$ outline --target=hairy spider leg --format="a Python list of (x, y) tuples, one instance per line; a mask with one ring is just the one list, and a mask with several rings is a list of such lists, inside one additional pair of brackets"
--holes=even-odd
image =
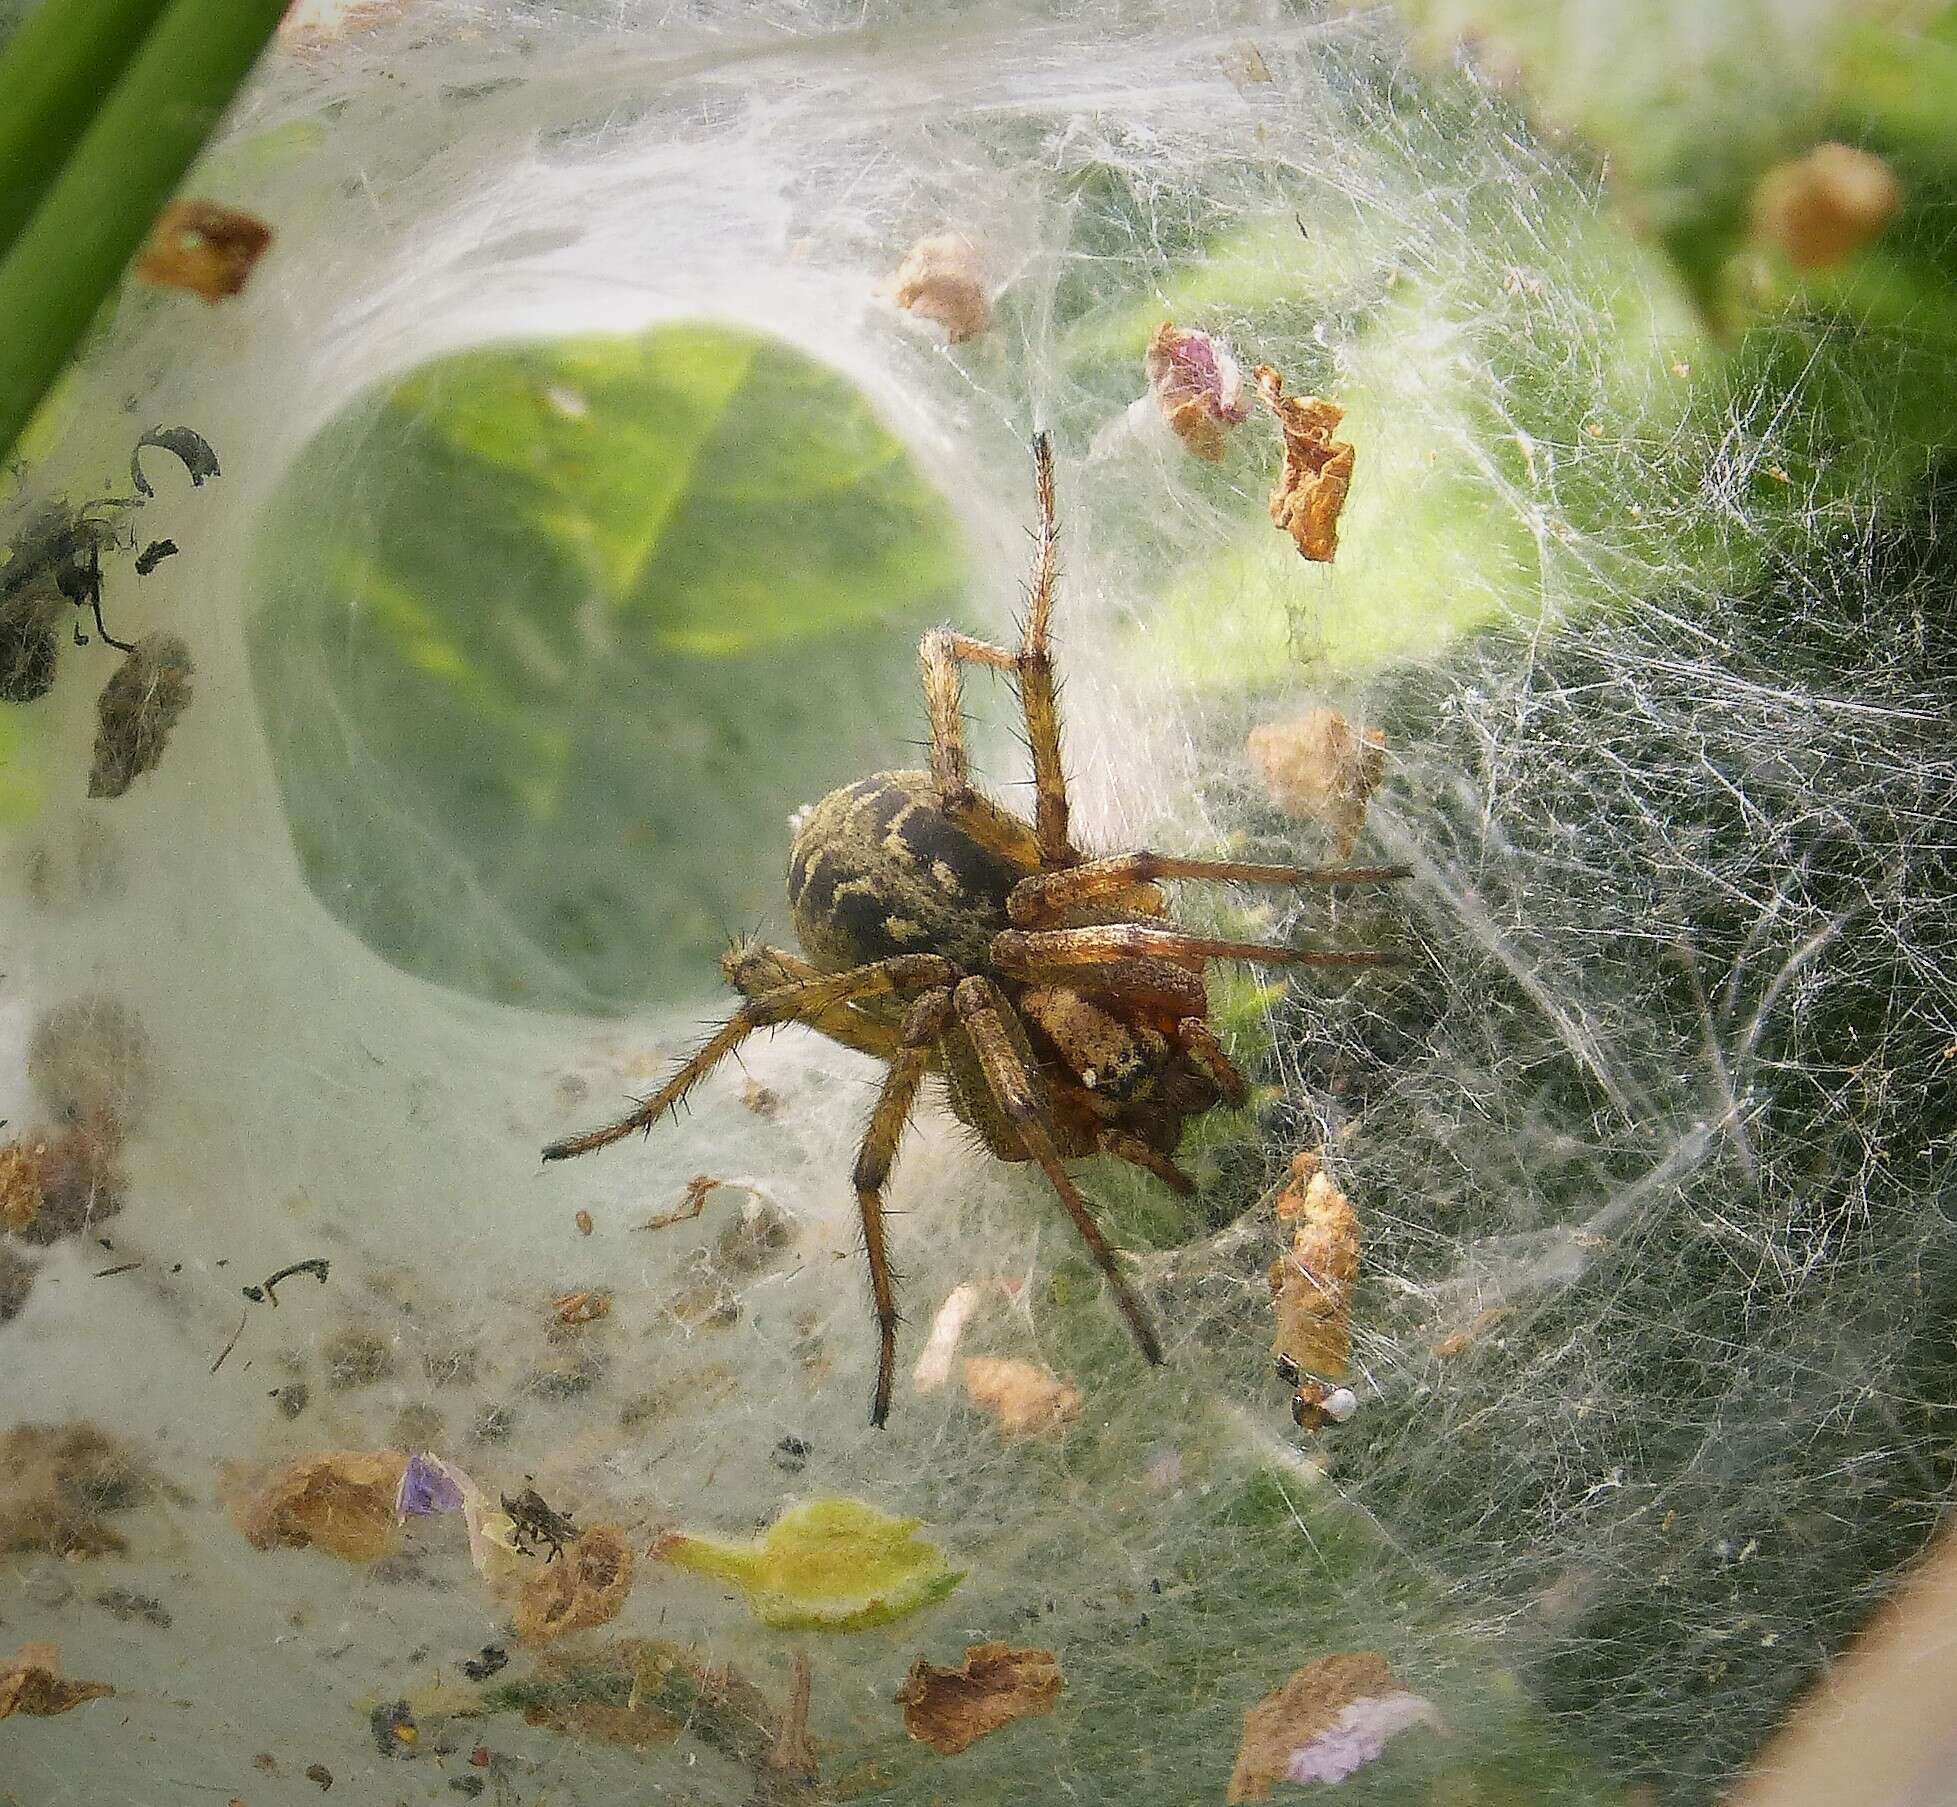
[(1306, 867), (1188, 858), (1138, 851), (1085, 862), (1060, 871), (1035, 873), (1018, 882), (1008, 899), (1008, 915), (1016, 925), (1031, 926), (1073, 907), (1131, 891), (1135, 886), (1168, 878), (1276, 886), (1345, 886), (1392, 882), (1409, 877), (1411, 868), (1403, 865), (1368, 867)]
[(897, 1315), (892, 1274), (885, 1237), (883, 1191), (922, 1079), (931, 1064), (933, 1051), (952, 1020), (952, 993), (948, 986), (922, 994), (907, 1009), (894, 1053), (856, 1159), (852, 1178), (860, 1209), (879, 1339), (877, 1378), (869, 1419), (873, 1427), (883, 1428), (890, 1408), (894, 1379)]
[(1022, 1060), (1005, 1027), (1004, 1015), (1011, 1007), (991, 980), (975, 975), (959, 982), (954, 997), (960, 1021), (973, 1047), (997, 1105), (1032, 1158), (1041, 1166), (1092, 1256), (1109, 1283), (1138, 1346), (1149, 1363), (1160, 1364), (1164, 1359), (1157, 1333), (1146, 1310), (1119, 1269), (1113, 1249), (1059, 1159), (1035, 1091), (1037, 1081)]
[(1249, 1094), (1248, 1082), (1226, 1053), (1212, 1027), (1202, 1017), (1190, 1016), (1178, 1022), (1173, 1036), (1177, 1045), (1215, 1081), (1228, 1103), (1234, 1106), (1242, 1106)]
[[(720, 962), (726, 981), (745, 996), (757, 1000), (785, 986), (825, 977), (823, 970), (800, 955), (756, 940), (745, 940), (730, 948)], [(845, 1046), (883, 1060), (890, 1060), (898, 1048), (898, 1024), (865, 1015), (847, 1001), (796, 1018), (804, 1025)]]
[(1061, 754), (1060, 726), (1051, 661), (1050, 622), (1055, 582), (1058, 532), (1051, 447), (1043, 431), (1032, 442), (1041, 517), (1028, 586), (1028, 609), (1019, 652), (1015, 653), (944, 627), (925, 636), (919, 651), (930, 727), (931, 769), (944, 810), (985, 845), (991, 841), (972, 821), (973, 793), (963, 735), (961, 662), (983, 665), (1015, 675), (1026, 724), (1035, 780), (1035, 837), (1043, 867), (1071, 867), (1082, 857), (1069, 840), (1070, 811)]
[(1112, 924), (1038, 931), (1004, 930), (994, 937), (990, 949), (992, 963), (1012, 977), (1037, 982), (1063, 983), (1082, 969), (1152, 957), (1185, 965), (1212, 960), (1241, 960), (1261, 964), (1331, 967), (1372, 967), (1405, 965), (1405, 956), (1397, 952), (1366, 950), (1316, 950), (1218, 939), (1150, 925)]
[(555, 1141), (544, 1148), (542, 1158), (548, 1162), (581, 1155), (616, 1142), (637, 1129), (647, 1129), (756, 1029), (792, 1021), (805, 1021), (856, 998), (904, 993), (952, 984), (958, 973), (953, 963), (937, 955), (911, 954), (892, 957), (840, 972), (793, 982), (744, 1003), (701, 1048), (680, 1065), (660, 1089), (615, 1123)]
[(1140, 1138), (1116, 1128), (1108, 1127), (1098, 1133), (1098, 1146), (1102, 1151), (1152, 1174), (1180, 1196), (1193, 1196), (1197, 1190), (1196, 1183), (1169, 1157), (1159, 1152)]

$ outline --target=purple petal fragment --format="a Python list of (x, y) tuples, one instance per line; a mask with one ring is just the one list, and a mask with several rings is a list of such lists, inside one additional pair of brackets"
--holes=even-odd
[(463, 1504), (463, 1491), (440, 1460), (422, 1452), (412, 1455), (404, 1471), (397, 1500), (397, 1514), (402, 1517), (431, 1515), (458, 1510)]
[(1324, 1782), (1338, 1784), (1381, 1755), (1387, 1743), (1399, 1733), (1417, 1724), (1439, 1725), (1438, 1716), (1429, 1700), (1403, 1692), (1349, 1702), (1332, 1728), (1290, 1754), (1285, 1774), (1290, 1783)]

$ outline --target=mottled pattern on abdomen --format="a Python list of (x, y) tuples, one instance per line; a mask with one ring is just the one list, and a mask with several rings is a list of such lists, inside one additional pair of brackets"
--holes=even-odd
[(828, 794), (809, 813), (793, 842), (787, 888), (798, 938), (809, 958), (824, 969), (837, 970), (899, 954), (936, 952), (974, 973), (985, 967), (991, 937), (1008, 926), (1005, 898), (1028, 869), (976, 843), (939, 810), (931, 777), (923, 772), (881, 773)]

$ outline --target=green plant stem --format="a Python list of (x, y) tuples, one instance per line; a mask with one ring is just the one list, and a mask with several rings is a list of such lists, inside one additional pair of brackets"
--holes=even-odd
[(23, 23), (0, 59), (0, 254), (10, 247), (57, 177), (68, 156), (165, 7), (167, 0), (45, 0)]
[(286, 0), (173, 0), (136, 52), (0, 267), (0, 456), (5, 456), (60, 373), (162, 208), (217, 125), (286, 10)]

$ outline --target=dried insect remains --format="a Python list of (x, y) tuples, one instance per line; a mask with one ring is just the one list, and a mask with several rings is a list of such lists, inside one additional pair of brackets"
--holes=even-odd
[[(723, 957), (723, 973), (747, 1001), (658, 1090), (617, 1122), (549, 1144), (546, 1161), (585, 1154), (649, 1127), (757, 1029), (796, 1021), (889, 1064), (854, 1170), (880, 1341), (871, 1423), (883, 1425), (891, 1402), (898, 1318), (884, 1224), (884, 1190), (904, 1127), (926, 1075), (941, 1078), (948, 1106), (999, 1159), (1040, 1166), (1111, 1289), (1143, 1356), (1163, 1360), (1157, 1331), (1064, 1162), (1101, 1152), (1146, 1170), (1184, 1196), (1196, 1187), (1173, 1159), (1188, 1120), (1248, 1091), (1210, 1022), (1203, 972), (1215, 960), (1337, 967), (1391, 964), (1393, 954), (1242, 943), (1176, 928), (1158, 880), (1199, 880), (1272, 886), (1377, 884), (1406, 876), (1404, 866), (1305, 868), (1139, 852), (1090, 857), (1072, 839), (1050, 644), (1057, 544), (1051, 452), (1044, 434), (1033, 442), (1040, 518), (1022, 640), (1016, 652), (940, 628), (919, 649), (930, 730), (930, 770), (882, 772), (828, 794), (803, 819), (790, 853), (788, 891), (801, 953), (745, 941)], [(1031, 826), (974, 788), (964, 745), (960, 684), (967, 663), (1011, 674), (1020, 697), (1033, 761), (1037, 805)]]

